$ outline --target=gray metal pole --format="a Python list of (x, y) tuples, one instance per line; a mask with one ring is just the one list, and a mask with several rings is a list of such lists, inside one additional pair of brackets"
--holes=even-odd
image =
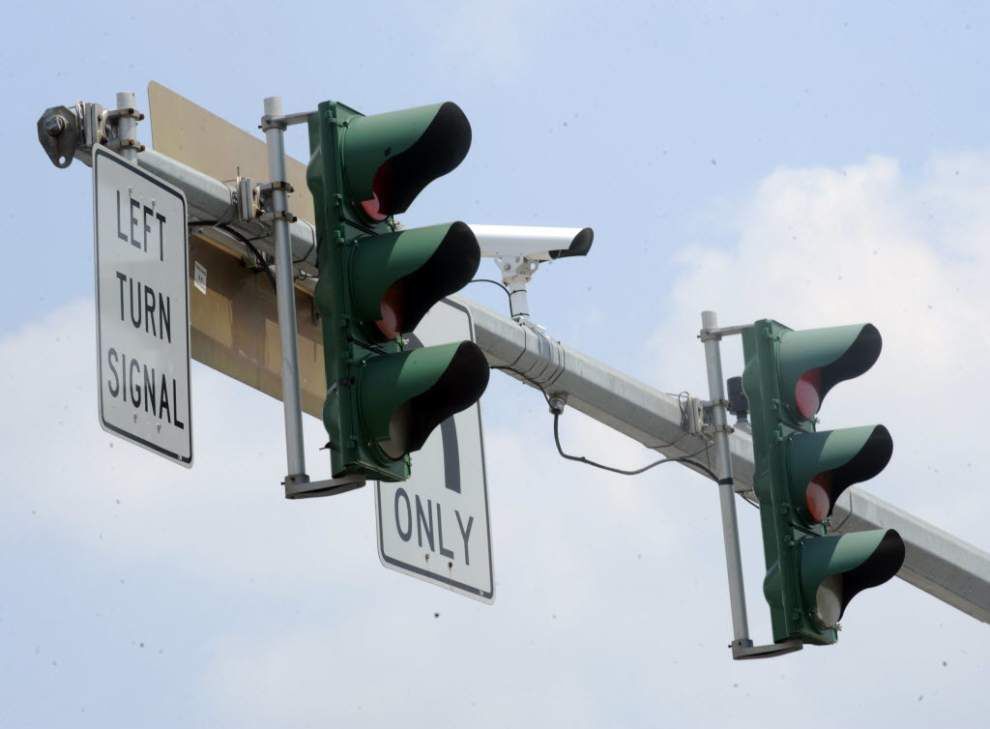
[(516, 286), (510, 285), (509, 288), (510, 315), (514, 320), (529, 319), (528, 293), (526, 286)]
[[(137, 134), (137, 119), (132, 116), (128, 115), (120, 118), (118, 122), (118, 133), (121, 141), (136, 140)], [(136, 108), (136, 97), (134, 92), (117, 92), (116, 97), (117, 109)], [(120, 153), (125, 159), (133, 163), (137, 161), (137, 149), (132, 146), (126, 145), (121, 148)]]
[(713, 336), (704, 336), (706, 332), (718, 329), (717, 316), (714, 311), (703, 311), (702, 316), (702, 332), (705, 354), (710, 398), (712, 405), (717, 476), (728, 577), (729, 593), (734, 635), (734, 646), (745, 647), (753, 646), (749, 636), (735, 499), (733, 486), (732, 463), (728, 434), (719, 339)]
[[(290, 243), (287, 214), (287, 195), (283, 185), (286, 178), (285, 169), (284, 133), (283, 127), (269, 125), (265, 132), (267, 144), (269, 170), (272, 186), (271, 194), (275, 240), (277, 303), (282, 355), (281, 367), (288, 471), (285, 482), (289, 484), (309, 481), (305, 468), (305, 461), (299, 376), (294, 281), (294, 267)], [(266, 117), (279, 117), (283, 115), (281, 97), (269, 97), (264, 100), (264, 111)]]

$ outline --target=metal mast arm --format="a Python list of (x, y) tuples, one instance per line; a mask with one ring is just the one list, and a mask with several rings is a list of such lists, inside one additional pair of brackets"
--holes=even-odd
[[(494, 366), (529, 385), (553, 393), (567, 393), (567, 405), (669, 457), (680, 458), (705, 450), (706, 441), (692, 432), (693, 409), (673, 395), (666, 394), (556, 341), (536, 327), (522, 325), (459, 297), (450, 297), (471, 310), (478, 344)], [(896, 528), (906, 544), (906, 557), (898, 576), (925, 592), (983, 622), (990, 622), (990, 555), (854, 486), (839, 499), (833, 513), (840, 532), (877, 528)], [(252, 238), (266, 233), (266, 227), (239, 219), (235, 189), (162, 154), (148, 150), (137, 154), (138, 165), (185, 191), (192, 218), (229, 221), (229, 226)], [(95, 135), (83, 115), (62, 107), (53, 108), (39, 121), (39, 132), (51, 136), (50, 151), (56, 164), (62, 147), (56, 144), (62, 129), (79, 136), (79, 159), (90, 165), (85, 143)], [(737, 428), (728, 438), (732, 474), (737, 488), (753, 488), (753, 451), (750, 436)], [(288, 224), (288, 238), (298, 271), (315, 277), (315, 230), (309, 223), (298, 221)], [(248, 253), (241, 244), (217, 231), (204, 229), (205, 234), (241, 254)], [(255, 244), (266, 253), (275, 253), (274, 241), (269, 237), (257, 239)], [(312, 291), (312, 280), (295, 285)]]

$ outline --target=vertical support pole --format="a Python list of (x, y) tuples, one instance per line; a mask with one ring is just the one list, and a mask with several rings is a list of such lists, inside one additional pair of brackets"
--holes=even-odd
[[(137, 133), (137, 119), (129, 115), (120, 118), (118, 122), (118, 134), (121, 141), (134, 140), (136, 143)], [(118, 109), (131, 108), (136, 108), (136, 97), (134, 92), (118, 92), (116, 95), (116, 104)], [(120, 153), (128, 162), (136, 163), (137, 159), (137, 149), (130, 145), (121, 147)]]
[(727, 567), (730, 603), (734, 637), (732, 647), (734, 652), (753, 646), (749, 637), (735, 500), (733, 485), (732, 467), (727, 426), (726, 408), (719, 340), (718, 335), (705, 335), (718, 328), (717, 315), (712, 311), (703, 311), (702, 316), (702, 338), (704, 343), (710, 398), (712, 405), (718, 483), (723, 533)]
[[(282, 397), (283, 397), (288, 472), (285, 479), (286, 485), (309, 482), (309, 478), (305, 471), (305, 462), (299, 377), (294, 282), (294, 273), (287, 217), (287, 195), (283, 185), (285, 179), (284, 125), (268, 124), (265, 131), (267, 146), (269, 173), (273, 186), (271, 194), (276, 253), (276, 290), (281, 346)], [(269, 97), (264, 100), (264, 115), (270, 118), (281, 117), (283, 113), (281, 97)]]
[(512, 318), (517, 321), (529, 318), (528, 292), (525, 283), (519, 284), (514, 284), (510, 283), (508, 287), (510, 295), (510, 313)]
[(530, 315), (528, 301), (527, 285), (536, 266), (521, 256), (496, 256), (495, 260), (502, 274), (502, 282), (509, 293), (510, 315), (517, 322), (528, 320)]

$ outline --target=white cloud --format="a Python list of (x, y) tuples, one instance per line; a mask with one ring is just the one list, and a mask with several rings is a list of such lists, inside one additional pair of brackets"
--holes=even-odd
[[(768, 706), (780, 716), (802, 712), (808, 726), (864, 723), (891, 727), (940, 721), (975, 726), (990, 708), (982, 686), (990, 653), (987, 628), (898, 580), (856, 599), (838, 645), (767, 662), (733, 663), (725, 647), (730, 632), (717, 494), (706, 480), (669, 464), (631, 480), (560, 460), (553, 447), (550, 418), (538, 395), (497, 374), (484, 402), (497, 600), (491, 608), (381, 568), (375, 550), (371, 491), (297, 503), (285, 502), (277, 484), (284, 470), (281, 405), (201, 366), (193, 369), (196, 466), (189, 472), (102, 433), (96, 421), (92, 302), (81, 300), (0, 340), (0, 442), (5, 443), (5, 485), (0, 507), (0, 551), (44, 579), (19, 581), (15, 597), (0, 595), (0, 636), (11, 664), (23, 667), (0, 690), (5, 717), (66, 725), (69, 708), (33, 699), (42, 686), (71, 702), (86, 703), (94, 674), (161, 718), (145, 724), (208, 724), (214, 726), (431, 726), (543, 724), (578, 726), (766, 726)], [(978, 450), (974, 410), (987, 401), (976, 385), (987, 360), (978, 340), (959, 341), (966, 324), (988, 312), (980, 281), (986, 271), (973, 192), (937, 161), (921, 185), (909, 185), (893, 162), (877, 159), (842, 170), (779, 171), (765, 181), (741, 218), (738, 250), (685, 252), (689, 270), (672, 295), (671, 315), (658, 335), (661, 387), (703, 391), (697, 310), (708, 303), (732, 322), (769, 314), (800, 327), (872, 318), (885, 335), (885, 353), (874, 372), (830, 396), (825, 413), (838, 424), (890, 414), (897, 458), (874, 491), (977, 543), (979, 520), (990, 504), (982, 487), (987, 468), (967, 453)], [(564, 449), (622, 467), (641, 465), (653, 454), (569, 409), (560, 423)], [(760, 594), (762, 554), (753, 510), (740, 511), (753, 636), (768, 636), (768, 616)], [(932, 221), (916, 213), (925, 200), (951, 214), (958, 248), (934, 237)], [(155, 665), (133, 659), (135, 634), (165, 649)], [(121, 724), (112, 703), (85, 715), (95, 725)], [(138, 584), (126, 600), (108, 589), (120, 574)], [(36, 645), (59, 656), (58, 666), (36, 665)], [(321, 443), (321, 424), (307, 420), (308, 443)], [(773, 290), (753, 286), (764, 269), (773, 270)], [(91, 612), (113, 615), (112, 625), (93, 627)], [(937, 430), (920, 428), (934, 413), (943, 418)], [(57, 601), (73, 585), (72, 607)], [(959, 406), (960, 388), (973, 396)]]
[[(797, 329), (870, 321), (880, 329), (885, 345), (879, 361), (865, 376), (834, 389), (821, 412), (824, 428), (883, 421), (893, 433), (895, 448), (892, 465), (866, 488), (988, 549), (990, 544), (977, 516), (989, 503), (980, 485), (990, 474), (990, 466), (977, 457), (982, 441), (974, 422), (990, 405), (985, 375), (990, 365), (990, 350), (982, 333), (990, 312), (990, 289), (984, 284), (990, 274), (990, 218), (985, 201), (990, 193), (990, 160), (980, 156), (935, 157), (918, 181), (906, 177), (894, 160), (877, 157), (838, 169), (779, 169), (763, 181), (738, 215), (738, 246), (728, 251), (696, 246), (682, 251), (679, 261), (687, 269), (672, 293), (667, 316), (653, 338), (659, 381), (668, 387), (689, 380), (693, 392), (706, 392), (700, 346), (691, 346), (700, 324), (700, 308), (715, 308), (722, 324), (738, 324), (769, 316)], [(723, 344), (727, 377), (741, 372), (741, 344), (732, 338)]]
[(531, 4), (510, 0), (494, 3), (481, 0), (464, 0), (447, 4), (447, 22), (437, 26), (434, 18), (418, 13), (411, 13), (412, 20), (421, 20), (423, 24), (411, 34), (404, 36), (421, 35), (429, 39), (428, 43), (421, 44), (429, 50), (430, 57), (448, 74), (460, 74), (469, 78), (500, 79), (510, 78), (524, 69), (529, 55), (524, 35), (527, 25), (519, 19), (535, 10)]
[[(7, 484), (0, 512), (8, 523), (7, 540), (42, 530), (73, 541), (104, 559), (127, 563), (159, 559), (176, 560), (195, 573), (221, 579), (248, 576), (281, 583), (323, 579), (329, 572), (343, 570), (339, 578), (360, 573), (355, 566), (337, 562), (327, 564), (317, 552), (297, 553), (285, 539), (285, 534), (328, 546), (321, 505), (284, 501), (279, 483), (284, 473), (281, 404), (199, 364), (193, 367), (194, 469), (185, 469), (102, 431), (97, 423), (93, 301), (84, 300), (63, 307), (0, 342), (3, 375), (0, 384), (6, 417), (0, 423), (0, 439), (10, 456), (6, 465)], [(368, 515), (371, 502), (364, 493), (340, 499), (335, 508)], [(321, 425), (311, 420), (307, 424), (314, 469), (320, 467), (315, 458)], [(371, 528), (347, 535), (368, 549)]]

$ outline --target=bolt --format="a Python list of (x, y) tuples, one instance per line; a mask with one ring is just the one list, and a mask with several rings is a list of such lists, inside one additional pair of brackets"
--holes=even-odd
[(49, 116), (44, 123), (44, 127), (47, 134), (52, 137), (56, 137), (59, 136), (66, 126), (65, 120), (60, 116)]

